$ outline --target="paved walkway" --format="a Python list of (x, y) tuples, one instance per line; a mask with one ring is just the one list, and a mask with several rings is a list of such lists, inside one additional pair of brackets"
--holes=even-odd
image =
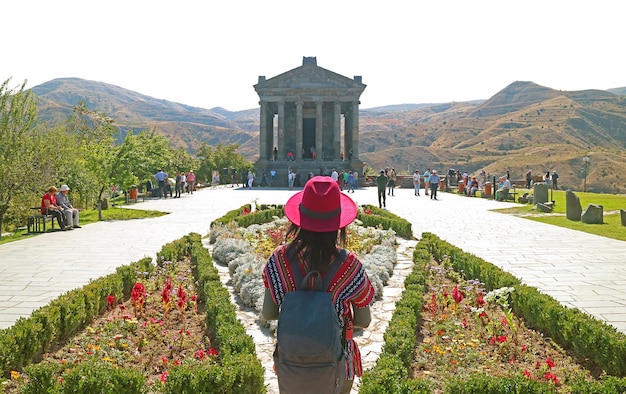
[[(512, 273), (528, 284), (554, 297), (565, 305), (578, 308), (626, 332), (626, 243), (489, 211), (514, 204), (441, 193), (437, 202), (425, 196), (415, 197), (412, 189), (396, 189), (395, 196), (387, 196), (387, 209), (411, 221), (414, 233), (418, 237), (424, 232), (432, 232), (443, 239)], [(221, 216), (227, 211), (255, 201), (259, 203), (283, 203), (295, 192), (282, 189), (247, 189), (227, 188), (205, 189), (178, 199), (151, 200), (133, 205), (132, 208), (162, 210), (170, 213), (160, 218), (94, 223), (70, 232), (49, 233), (0, 246), (0, 328), (5, 328), (67, 291), (85, 284), (90, 280), (112, 272), (118, 267), (147, 256), (154, 258), (164, 244), (192, 232), (207, 234), (211, 221)], [(375, 324), (363, 333), (364, 357), (366, 367), (373, 365), (380, 349), (385, 324)], [(388, 300), (379, 304), (379, 321), (389, 319), (393, 308), (393, 297), (400, 296), (401, 288), (390, 287)], [(358, 189), (351, 195), (358, 204), (377, 204), (375, 189)], [(408, 269), (402, 264), (399, 269)]]

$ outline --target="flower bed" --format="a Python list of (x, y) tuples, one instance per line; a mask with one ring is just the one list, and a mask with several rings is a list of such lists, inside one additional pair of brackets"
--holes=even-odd
[[(463, 252), (430, 234), (424, 234), (414, 253), (414, 271), (405, 280), (405, 290), (384, 337), (385, 345), (376, 366), (364, 374), (360, 393), (427, 393), (434, 392), (457, 393), (536, 393), (559, 392), (594, 393), (621, 393), (626, 391), (626, 380), (620, 366), (625, 362), (626, 342), (624, 335), (590, 317), (581, 318), (579, 313), (561, 306), (552, 299), (520, 284), (515, 278), (483, 260)], [(551, 311), (552, 326), (569, 327), (573, 324), (578, 324), (578, 331), (546, 336), (529, 330), (524, 326), (536, 321), (547, 310)], [(599, 340), (607, 346), (588, 353), (588, 358), (581, 358), (572, 343), (583, 349), (589, 348)], [(570, 342), (559, 340), (567, 335)], [(481, 281), (468, 280), (474, 276)]]
[[(101, 303), (104, 314), (85, 322), (86, 328), (76, 325), (77, 334), (67, 341), (66, 345), (44, 357), (44, 361), (27, 366), (23, 372), (11, 371), (12, 382), (4, 382), (4, 392), (14, 392), (35, 393), (198, 393), (208, 387), (218, 392), (264, 393), (262, 368), (254, 352), (254, 344), (237, 319), (226, 290), (222, 287), (207, 250), (202, 246), (199, 237), (194, 234), (164, 246), (156, 268), (147, 262), (140, 266), (124, 267), (106, 280), (115, 282), (121, 275), (134, 281), (120, 280), (117, 287), (112, 286), (107, 293), (100, 292), (94, 299)], [(79, 306), (89, 300), (88, 294), (91, 287), (87, 285), (59, 303)], [(37, 312), (46, 316), (52, 316), (55, 309)], [(73, 309), (64, 308), (71, 317)], [(13, 330), (19, 333), (20, 324)], [(204, 304), (206, 308), (197, 308)]]

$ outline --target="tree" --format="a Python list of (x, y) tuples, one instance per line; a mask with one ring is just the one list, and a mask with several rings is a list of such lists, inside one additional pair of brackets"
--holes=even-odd
[(81, 191), (85, 193), (95, 193), (97, 197), (99, 214), (99, 220), (102, 220), (101, 209), (104, 192), (113, 184), (115, 169), (114, 165), (118, 148), (114, 143), (114, 137), (117, 131), (112, 119), (105, 114), (88, 109), (84, 101), (82, 101), (73, 108), (73, 112), (68, 121), (68, 130), (76, 137), (77, 143), (76, 149), (84, 159), (85, 177), (83, 184), (86, 189)]
[(253, 165), (242, 155), (236, 152), (239, 146), (238, 144), (234, 144), (223, 146), (221, 143), (214, 147), (203, 144), (197, 151), (197, 155), (200, 161), (200, 166), (197, 172), (197, 176), (199, 180), (208, 180), (212, 179), (212, 170), (221, 170), (225, 168), (233, 168), (239, 171), (252, 169)]
[(26, 81), (14, 91), (8, 87), (10, 79), (6, 79), (0, 86), (0, 216), (0, 235), (4, 225), (5, 215), (10, 214), (17, 219), (27, 217), (28, 205), (32, 205), (36, 196), (43, 194), (45, 180), (51, 181), (55, 180), (54, 167), (49, 164), (55, 159), (50, 150), (55, 145), (55, 141), (47, 138), (45, 130), (36, 126), (37, 112), (36, 99), (30, 90), (25, 90)]

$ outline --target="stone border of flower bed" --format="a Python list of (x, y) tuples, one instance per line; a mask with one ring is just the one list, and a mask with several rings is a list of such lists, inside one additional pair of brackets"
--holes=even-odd
[[(424, 268), (432, 257), (440, 262), (446, 255), (457, 272), (462, 272), (466, 279), (480, 279), (489, 290), (509, 286), (513, 287), (511, 305), (516, 314), (524, 318), (529, 326), (542, 332), (578, 358), (590, 362), (592, 366), (603, 369), (608, 375), (596, 382), (582, 382), (573, 387), (574, 392), (587, 393), (617, 393), (626, 391), (626, 337), (614, 328), (574, 309), (564, 307), (551, 297), (541, 293), (536, 289), (522, 284), (514, 277), (495, 266), (452, 245), (429, 233), (424, 233), (413, 254), (414, 270), (405, 280), (405, 290), (401, 300), (396, 303), (396, 309), (384, 337), (383, 351), (375, 367), (365, 372), (360, 390), (361, 394), (388, 393), (429, 393), (430, 389), (426, 381), (410, 378), (411, 365), (420, 315), (422, 311), (423, 295), (426, 290)], [(522, 377), (496, 378), (477, 372), (471, 379), (457, 380), (448, 382), (446, 393), (509, 393), (513, 392), (536, 393), (552, 392), (548, 385)]]

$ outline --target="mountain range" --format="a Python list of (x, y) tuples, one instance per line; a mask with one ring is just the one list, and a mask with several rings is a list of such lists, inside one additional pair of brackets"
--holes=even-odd
[[(626, 180), (621, 180), (621, 174), (626, 174), (626, 87), (604, 90), (560, 91), (526, 81), (515, 81), (488, 99), (463, 102), (391, 105), (360, 110), (360, 158), (375, 170), (386, 167), (396, 168), (399, 174), (434, 168), (446, 172), (451, 169), (473, 173), (483, 170), (493, 176), (510, 172), (512, 182), (521, 181), (529, 169), (535, 176), (558, 170), (560, 187), (582, 190), (585, 173), (583, 157), (589, 157), (585, 190), (612, 193), (626, 193)], [(128, 130), (139, 131), (149, 129), (167, 137), (175, 147), (182, 147), (192, 153), (204, 142), (210, 145), (235, 143), (240, 145), (239, 152), (252, 161), (258, 159), (259, 108), (232, 112), (219, 107), (204, 109), (150, 97), (109, 84), (74, 78), (64, 78), (50, 81), (32, 88), (33, 92), (39, 99), (39, 121), (53, 124), (67, 119), (74, 105), (83, 99), (89, 108), (105, 113), (115, 121), (122, 138)]]

